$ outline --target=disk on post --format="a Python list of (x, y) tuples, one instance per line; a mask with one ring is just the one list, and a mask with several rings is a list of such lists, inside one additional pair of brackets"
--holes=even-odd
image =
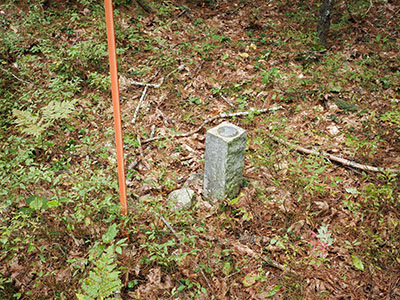
[(244, 153), (246, 142), (247, 134), (245, 130), (228, 122), (224, 122), (219, 125), (207, 131), (206, 137), (205, 163), (203, 193), (204, 197), (209, 200), (222, 200), (226, 198), (231, 199), (238, 195), (243, 183)]

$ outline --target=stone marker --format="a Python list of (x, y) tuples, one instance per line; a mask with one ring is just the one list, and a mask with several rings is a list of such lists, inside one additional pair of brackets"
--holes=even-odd
[(195, 192), (191, 189), (187, 187), (185, 187), (180, 189), (172, 191), (168, 196), (168, 205), (172, 210), (177, 211), (181, 210), (182, 209), (190, 209), (192, 205), (192, 201), (194, 200), (195, 196)]
[(209, 200), (221, 200), (225, 198), (235, 198), (238, 194), (243, 182), (244, 154), (247, 134), (245, 130), (228, 122), (224, 122), (219, 125), (207, 131), (206, 141), (204, 179), (203, 192), (204, 197)]

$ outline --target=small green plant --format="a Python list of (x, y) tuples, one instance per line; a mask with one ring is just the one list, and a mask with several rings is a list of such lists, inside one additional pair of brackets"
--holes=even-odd
[(275, 67), (272, 67), (270, 70), (264, 71), (261, 73), (262, 77), (262, 80), (263, 84), (268, 85), (269, 85), (273, 84), (275, 80), (280, 78), (281, 76), (279, 69)]
[(185, 291), (189, 291), (189, 294), (193, 300), (196, 296), (203, 294), (207, 294), (207, 290), (203, 287), (202, 287), (200, 283), (190, 281), (189, 279), (185, 278), (184, 279), (180, 279), (179, 283), (180, 282), (178, 287), (173, 289), (172, 293), (176, 298), (181, 292)]
[(193, 96), (189, 98), (188, 101), (191, 104), (200, 105), (202, 102), (200, 98), (196, 96)]
[(92, 249), (90, 251), (89, 259), (94, 261), (95, 266), (92, 271), (90, 271), (89, 276), (82, 282), (82, 290), (83, 294), (76, 294), (78, 300), (102, 300), (121, 299), (118, 295), (120, 293), (122, 286), (121, 280), (119, 279), (120, 271), (118, 271), (116, 263), (116, 253), (122, 253), (122, 248), (120, 247), (127, 245), (123, 243), (127, 240), (123, 239), (115, 243), (110, 245), (104, 250), (106, 244), (112, 243), (116, 238), (118, 231), (115, 223), (108, 228), (106, 233), (102, 237), (102, 243), (96, 242)]
[(120, 297), (116, 296), (120, 291), (122, 287), (121, 279), (120, 281), (119, 276), (120, 273), (117, 269), (115, 261), (115, 246), (111, 244), (95, 263), (95, 268), (89, 274), (88, 278), (85, 279), (82, 285), (82, 290), (84, 294), (78, 294), (76, 295), (79, 300), (92, 300), (96, 299), (103, 300), (120, 299)]
[(310, 263), (310, 264), (314, 264), (314, 263), (318, 266), (319, 266), (325, 261), (327, 256), (328, 256), (328, 249), (333, 243), (333, 239), (331, 233), (326, 225), (321, 225), (321, 227), (316, 231), (319, 233), (312, 232), (312, 237), (309, 243), (310, 243), (312, 250), (311, 248), (311, 253), (313, 257), (313, 258)]
[(15, 123), (17, 126), (22, 128), (21, 132), (36, 137), (40, 137), (44, 131), (55, 123), (56, 121), (64, 119), (68, 119), (75, 109), (74, 105), (75, 101), (61, 101), (61, 102), (53, 100), (46, 106), (41, 109), (39, 114), (26, 110), (22, 110), (14, 109), (13, 114), (15, 118)]

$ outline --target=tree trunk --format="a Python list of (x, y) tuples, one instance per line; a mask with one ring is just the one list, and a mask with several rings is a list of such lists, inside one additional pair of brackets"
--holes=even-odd
[(318, 36), (321, 43), (326, 49), (327, 47), (327, 38), (330, 26), (331, 18), (333, 10), (334, 0), (323, 0), (322, 6), (321, 6), (319, 14), (319, 17), (317, 29)]

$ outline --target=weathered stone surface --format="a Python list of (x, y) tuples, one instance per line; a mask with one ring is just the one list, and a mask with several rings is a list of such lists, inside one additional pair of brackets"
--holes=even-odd
[(168, 206), (173, 210), (190, 209), (192, 205), (192, 202), (195, 198), (195, 192), (191, 189), (187, 187), (185, 187), (180, 189), (172, 191), (168, 196)]
[(224, 122), (219, 125), (207, 131), (206, 138), (205, 168), (204, 173), (204, 178), (203, 193), (206, 199), (213, 200), (221, 200), (225, 198), (233, 198), (237, 196), (242, 185), (243, 181), (244, 155), (247, 134), (245, 130), (228, 122)]

